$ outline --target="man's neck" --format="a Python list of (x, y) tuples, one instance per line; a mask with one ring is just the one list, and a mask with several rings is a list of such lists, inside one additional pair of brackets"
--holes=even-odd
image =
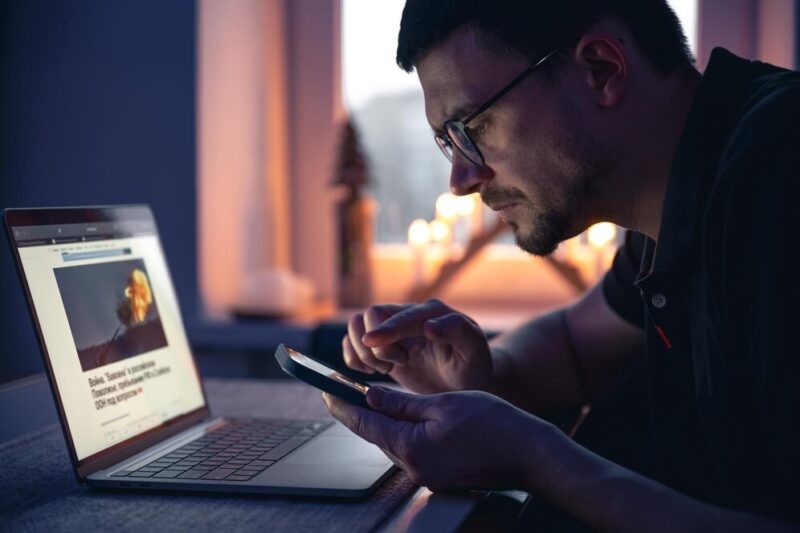
[(671, 168), (698, 87), (702, 79), (700, 73), (693, 69), (654, 87), (642, 109), (650, 109), (646, 119), (641, 121), (643, 131), (634, 132), (635, 138), (630, 139), (630, 146), (636, 146), (635, 153), (622, 163), (628, 165), (623, 171), (625, 187), (629, 194), (627, 212), (621, 214), (616, 223), (622, 226), (645, 234), (654, 239), (658, 238), (662, 218), (663, 206)]

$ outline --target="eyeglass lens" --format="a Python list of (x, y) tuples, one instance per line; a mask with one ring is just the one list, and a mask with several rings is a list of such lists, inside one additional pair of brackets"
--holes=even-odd
[(463, 125), (458, 122), (448, 122), (445, 126), (447, 132), (447, 136), (437, 136), (436, 141), (444, 155), (452, 162), (454, 157), (454, 146), (473, 164), (480, 166), (484, 164), (483, 158), (479, 151), (466, 132)]

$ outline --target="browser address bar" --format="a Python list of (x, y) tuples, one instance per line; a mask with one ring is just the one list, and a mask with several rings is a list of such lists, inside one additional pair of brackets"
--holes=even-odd
[(62, 258), (65, 262), (82, 260), (102, 258), (131, 255), (131, 248), (122, 248), (120, 249), (115, 249), (80, 252), (76, 252), (72, 253), (62, 252)]

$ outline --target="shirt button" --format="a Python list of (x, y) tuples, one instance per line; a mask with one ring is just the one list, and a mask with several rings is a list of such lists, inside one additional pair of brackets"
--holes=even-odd
[(665, 296), (661, 293), (657, 293), (652, 297), (651, 301), (654, 307), (660, 309), (666, 307), (667, 300)]

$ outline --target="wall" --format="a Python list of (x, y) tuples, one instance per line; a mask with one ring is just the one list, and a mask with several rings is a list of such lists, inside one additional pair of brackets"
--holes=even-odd
[(701, 69), (705, 66), (712, 49), (717, 46), (722, 46), (743, 57), (757, 59), (788, 68), (794, 67), (796, 63), (795, 50), (796, 46), (797, 0), (701, 0), (699, 4), (698, 25), (698, 63)]
[(285, 41), (286, 15), (283, 0), (202, 0), (199, 5), (198, 66), (198, 168), (201, 289), (207, 309), (213, 316), (235, 307), (240, 298), (244, 281), (267, 266), (288, 267), (290, 258), (289, 196), (287, 190), (289, 158), (286, 89), (287, 83)]
[(339, 77), (339, 0), (200, 0), (199, 5), (199, 169), (201, 284), (203, 297), (211, 316), (220, 317), (242, 305), (250, 281), (274, 268), (288, 268), (311, 281), (318, 298), (331, 300), (335, 295), (335, 246), (333, 192), (329, 185), (332, 176), (338, 133), (336, 125), (342, 114)]
[[(0, 207), (150, 202), (158, 220), (184, 314), (190, 321), (197, 311), (195, 161), (195, 3), (189, 0), (140, 0), (128, 2), (15, 0), (3, 2), (0, 8), (0, 166)], [(0, 245), (0, 382), (41, 371), (41, 360), (8, 245)]]

